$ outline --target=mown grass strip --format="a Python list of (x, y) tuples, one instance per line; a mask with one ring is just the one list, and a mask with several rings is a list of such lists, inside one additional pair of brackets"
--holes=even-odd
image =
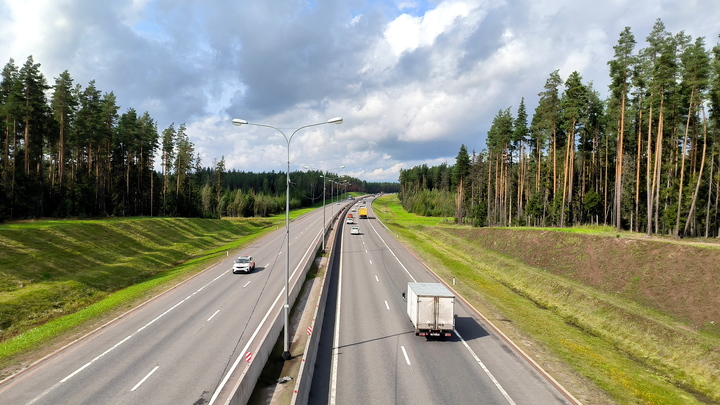
[[(583, 376), (591, 381), (620, 403), (663, 404), (693, 404), (718, 400), (717, 383), (717, 372), (702, 365), (675, 364), (659, 366), (656, 358), (639, 358), (632, 354), (632, 339), (636, 339), (636, 348), (645, 348), (647, 342), (636, 335), (625, 337), (623, 342), (612, 336), (628, 329), (639, 329), (644, 318), (636, 313), (624, 314), (627, 304), (623, 302), (614, 303), (611, 297), (600, 297), (588, 288), (482, 248), (435, 227), (427, 227), (405, 212), (402, 219), (394, 215), (400, 205), (391, 196), (375, 202), (374, 210), (402, 240), (416, 251), (436, 273), (449, 283), (455, 278), (457, 291), (496, 322), (502, 328), (525, 339), (529, 336)], [(647, 337), (683, 356), (688, 358), (689, 349), (698, 352), (698, 339), (682, 343), (693, 334), (680, 334), (680, 339), (661, 334)], [(585, 392), (581, 382), (573, 387), (580, 391), (579, 398), (585, 403), (604, 403), (590, 392)], [(703, 339), (700, 354), (691, 356), (697, 364), (704, 356), (713, 355), (713, 346)], [(627, 317), (639, 316), (632, 325), (627, 323)], [(607, 329), (608, 324), (614, 324), (617, 328)], [(718, 364), (710, 358), (710, 365)], [(611, 305), (599, 305), (606, 301)]]
[[(107, 284), (108, 292), (103, 292), (98, 286), (102, 286), (102, 277), (112, 273), (113, 265), (97, 267), (96, 262), (110, 259), (106, 257), (96, 259), (108, 253), (99, 251), (97, 257), (85, 252), (87, 265), (83, 267), (76, 264), (75, 273), (68, 271), (60, 280), (47, 280), (41, 277), (38, 283), (32, 283), (32, 275), (15, 272), (29, 283), (22, 287), (23, 297), (37, 302), (36, 310), (46, 314), (54, 308), (81, 308), (63, 316), (48, 317), (35, 315), (35, 320), (42, 320), (42, 325), (24, 329), (11, 338), (0, 342), (0, 366), (8, 366), (15, 356), (37, 348), (42, 344), (99, 317), (137, 301), (169, 283), (202, 270), (212, 263), (225, 257), (227, 252), (245, 245), (272, 230), (271, 221), (253, 219), (224, 221), (210, 220), (187, 221), (166, 219), (131, 219), (123, 221), (108, 221), (125, 228), (112, 234), (118, 237), (106, 250), (116, 249), (124, 256), (128, 251), (136, 253), (135, 257), (117, 257), (128, 261), (123, 269), (128, 269), (124, 278), (120, 277), (115, 283), (125, 283), (126, 287), (117, 289), (114, 284)], [(24, 238), (27, 228), (47, 232), (47, 228), (62, 229), (65, 236), (52, 241), (64, 251), (70, 252), (95, 240), (102, 237), (93, 226), (97, 227), (99, 221), (53, 221), (44, 223), (31, 223), (26, 226), (13, 224), (6, 227), (22, 232), (11, 236), (6, 231), (1, 235), (7, 239), (21, 240), (16, 245), (17, 252), (5, 252), (14, 257), (23, 256), (27, 250), (44, 250), (48, 240), (41, 238)], [(73, 303), (57, 302), (57, 294), (49, 295), (52, 299), (44, 303), (45, 295), (39, 297), (33, 296), (33, 287), (44, 284), (49, 290), (60, 288)], [(7, 304), (16, 292), (0, 292), (0, 299), (6, 312), (14, 310), (14, 306)], [(93, 293), (87, 293), (88, 286), (75, 280), (89, 280), (97, 284), (90, 289)], [(162, 243), (148, 242), (154, 232), (158, 232), (157, 237)], [(76, 235), (79, 227), (88, 239), (84, 240)], [(5, 322), (14, 319), (6, 313)], [(10, 325), (18, 330), (24, 326)], [(39, 266), (40, 273), (48, 271)], [(3, 270), (4, 276), (8, 278), (8, 272)], [(92, 224), (90, 233), (86, 228)], [(43, 288), (34, 290), (42, 292)], [(132, 282), (140, 277), (137, 283)]]

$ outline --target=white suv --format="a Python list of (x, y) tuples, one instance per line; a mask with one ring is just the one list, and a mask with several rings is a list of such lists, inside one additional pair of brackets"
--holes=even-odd
[(239, 257), (235, 261), (233, 265), (233, 273), (249, 273), (253, 271), (255, 267), (255, 263), (252, 257), (248, 255), (244, 255)]

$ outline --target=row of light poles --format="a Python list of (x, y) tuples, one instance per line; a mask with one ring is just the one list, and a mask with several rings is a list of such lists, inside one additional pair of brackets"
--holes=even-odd
[[(326, 217), (325, 213), (326, 203), (326, 187), (327, 171), (324, 172), (326, 174), (319, 176), (323, 178), (323, 209), (322, 244), (322, 252), (325, 253), (326, 249), (325, 245), (326, 225)], [(346, 166), (339, 166), (339, 169), (344, 169)], [(331, 191), (332, 189), (332, 182), (331, 184)], [(331, 197), (331, 204), (332, 202), (332, 195)]]
[(327, 124), (341, 124), (344, 120), (340, 117), (336, 117), (323, 122), (315, 123), (302, 126), (294, 130), (289, 137), (280, 129), (270, 125), (255, 123), (251, 123), (243, 119), (233, 119), (232, 122), (234, 126), (249, 125), (271, 128), (279, 132), (286, 139), (287, 149), (286, 193), (286, 252), (285, 275), (285, 293), (284, 316), (284, 350), (281, 357), (285, 360), (290, 359), (289, 342), (289, 304), (290, 252), (290, 228), (289, 213), (290, 199), (289, 195), (290, 189), (290, 179), (289, 175), (290, 165), (290, 143), (294, 135), (300, 130), (305, 128)]

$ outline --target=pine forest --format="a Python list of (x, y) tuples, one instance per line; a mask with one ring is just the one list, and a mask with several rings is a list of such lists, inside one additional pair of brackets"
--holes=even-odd
[[(4, 66), (0, 80), (0, 118), (3, 124), (0, 140), (0, 221), (48, 217), (61, 218), (77, 217), (86, 218), (141, 216), (175, 216), (217, 218), (223, 216), (267, 216), (285, 211), (286, 173), (251, 173), (225, 169), (224, 157), (214, 161), (211, 167), (203, 167), (200, 158), (186, 132), (186, 126), (172, 124), (160, 132), (149, 112), (139, 113), (131, 107), (121, 114), (113, 92), (101, 92), (92, 80), (86, 87), (74, 84), (69, 71), (63, 71), (50, 86), (40, 71), (40, 65), (31, 57), (19, 68), (12, 59)], [(328, 200), (341, 197), (338, 192), (394, 190), (398, 183), (368, 183), (355, 178), (315, 170), (291, 172), (291, 209), (307, 206), (321, 202), (324, 186)]]
[(451, 217), (458, 222), (481, 226), (527, 226), (560, 227), (597, 224), (654, 235), (717, 237), (720, 224), (718, 214), (720, 172), (720, 43), (709, 49), (703, 37), (694, 39), (682, 32), (675, 34), (667, 32), (662, 21), (657, 19), (643, 49), (636, 49), (636, 41), (629, 26), (622, 31), (614, 48), (614, 58), (608, 62), (610, 82), (607, 99), (602, 99), (592, 84), (584, 82), (580, 72), (573, 72), (563, 81), (557, 70), (550, 74), (538, 95), (537, 107), (531, 117), (522, 98), (513, 113), (512, 107), (497, 112), (488, 131), (486, 148), (478, 153), (461, 146), (454, 165), (418, 166), (400, 172), (400, 198), (405, 209), (416, 214)]

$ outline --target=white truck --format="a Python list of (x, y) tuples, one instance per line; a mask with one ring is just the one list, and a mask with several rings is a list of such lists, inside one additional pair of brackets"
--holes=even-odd
[(444, 285), (440, 283), (423, 283), (409, 282), (408, 285), (406, 298), (407, 304), (407, 312), (415, 328), (416, 336), (451, 336), (455, 326), (454, 302), (455, 298), (454, 294)]

